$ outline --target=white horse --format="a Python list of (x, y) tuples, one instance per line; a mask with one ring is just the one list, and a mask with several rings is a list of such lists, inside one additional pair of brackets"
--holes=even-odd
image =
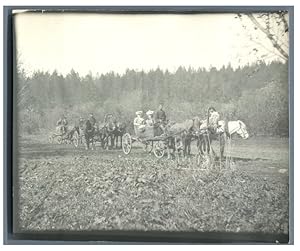
[[(207, 136), (200, 137), (198, 144), (198, 149), (200, 153), (203, 153), (203, 151), (209, 151), (211, 142), (213, 140), (219, 139), (220, 143), (220, 149), (221, 159), (223, 158), (226, 138), (227, 139), (231, 140), (232, 135), (236, 134), (240, 136), (240, 137), (244, 139), (248, 139), (249, 138), (249, 134), (246, 127), (245, 123), (240, 120), (234, 121), (227, 121), (227, 126), (225, 121), (222, 120), (218, 122), (218, 126), (215, 134), (207, 133), (209, 134), (203, 134)], [(207, 125), (206, 121), (202, 121), (202, 123), (200, 127), (200, 132), (203, 131), (207, 131)]]
[(249, 136), (245, 123), (240, 120), (234, 121), (228, 121), (227, 128), (228, 128), (226, 131), (226, 122), (222, 120), (223, 121), (219, 121), (218, 124), (217, 133), (222, 133), (226, 132), (228, 137), (230, 137), (234, 134), (236, 133), (237, 134), (242, 138), (244, 139), (248, 139)]

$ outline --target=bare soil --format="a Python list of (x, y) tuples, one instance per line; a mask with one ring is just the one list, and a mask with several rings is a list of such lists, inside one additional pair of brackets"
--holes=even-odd
[[(157, 160), (154, 155), (145, 153), (137, 143), (130, 155), (124, 155), (120, 149), (104, 150), (99, 147), (93, 151), (86, 151), (82, 145), (78, 149), (71, 145), (48, 144), (46, 137), (36, 136), (20, 137), (17, 156), (18, 162), (15, 179), (15, 198), (17, 207), (17, 231), (31, 230), (33, 231), (50, 230), (138, 230), (195, 231), (258, 232), (288, 234), (289, 204), (289, 183), (288, 140), (280, 138), (254, 138), (247, 140), (233, 139), (231, 155), (234, 159), (230, 166), (220, 166), (218, 162), (210, 166), (197, 165), (194, 156), (179, 164), (175, 161), (164, 158)], [(217, 141), (213, 147), (218, 150)]]

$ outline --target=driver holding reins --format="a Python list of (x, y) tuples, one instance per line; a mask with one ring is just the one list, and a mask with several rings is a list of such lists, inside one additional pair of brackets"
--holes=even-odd
[(155, 113), (155, 114), (154, 118), (155, 126), (160, 128), (164, 133), (165, 129), (165, 128), (167, 124), (167, 119), (165, 111), (163, 109), (163, 105), (164, 104), (160, 103), (158, 109)]

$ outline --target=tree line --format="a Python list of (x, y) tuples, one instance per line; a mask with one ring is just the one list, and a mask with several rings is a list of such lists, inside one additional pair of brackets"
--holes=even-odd
[(216, 70), (213, 66), (209, 69), (201, 68), (197, 69), (180, 67), (173, 73), (159, 68), (146, 72), (127, 69), (123, 75), (113, 72), (94, 75), (90, 73), (83, 77), (72, 69), (68, 75), (64, 76), (55, 71), (51, 73), (37, 70), (32, 76), (28, 77), (20, 66), (16, 71), (15, 82), (17, 94), (18, 120), (20, 133), (37, 133), (42, 130), (53, 129), (59, 116), (64, 113), (73, 124), (80, 116), (87, 117), (88, 112), (93, 112), (100, 122), (106, 113), (113, 113), (118, 119), (126, 121), (130, 124), (137, 110), (156, 109), (160, 102), (164, 103), (169, 120), (180, 121), (195, 116), (206, 117), (207, 108), (212, 105), (219, 111), (224, 119), (231, 120), (239, 119), (245, 122), (249, 128), (250, 133), (254, 134), (275, 135), (288, 135), (288, 68), (287, 63), (273, 62), (269, 64), (260, 62), (235, 69), (228, 65)]

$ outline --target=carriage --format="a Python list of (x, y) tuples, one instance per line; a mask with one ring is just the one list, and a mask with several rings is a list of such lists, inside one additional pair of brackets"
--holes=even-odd
[(64, 132), (61, 128), (57, 127), (55, 132), (51, 133), (48, 138), (50, 144), (55, 142), (59, 144), (73, 144), (76, 148), (79, 146), (80, 138), (79, 133), (76, 127), (72, 128), (70, 128), (66, 131)]
[(125, 155), (131, 154), (130, 153), (132, 149), (132, 145), (136, 142), (138, 142), (142, 144), (145, 152), (149, 153), (153, 152), (155, 156), (159, 159), (163, 157), (167, 148), (168, 144), (168, 140), (169, 140), (171, 136), (156, 132), (159, 130), (153, 126), (146, 126), (143, 131), (136, 132), (134, 136), (129, 133), (125, 133), (122, 137), (122, 149)]

